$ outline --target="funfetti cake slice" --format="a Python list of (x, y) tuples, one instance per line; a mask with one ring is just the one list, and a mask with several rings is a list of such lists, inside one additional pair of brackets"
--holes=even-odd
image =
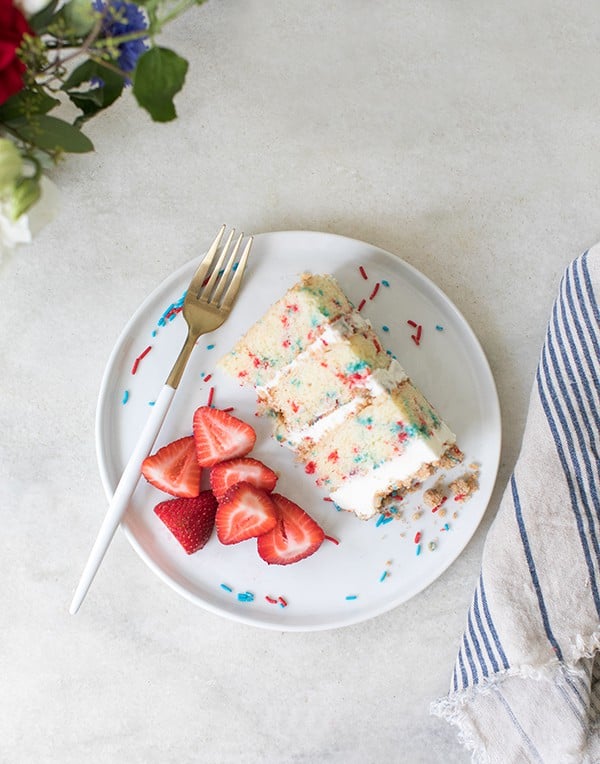
[(410, 490), (433, 472), (444, 457), (460, 458), (455, 436), (434, 408), (414, 385), (398, 361), (385, 351), (371, 324), (356, 310), (332, 276), (304, 274), (299, 282), (268, 310), (218, 365), (243, 384), (253, 386), (257, 391), (259, 412), (272, 417), (276, 439), (293, 449), (309, 474), (326, 490), (337, 505), (367, 519), (389, 507), (398, 496)]

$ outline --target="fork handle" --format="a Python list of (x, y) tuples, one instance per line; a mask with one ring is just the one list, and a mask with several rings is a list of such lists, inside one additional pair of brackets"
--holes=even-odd
[(85, 597), (116, 531), (127, 509), (130, 500), (140, 479), (142, 462), (152, 450), (169, 408), (175, 392), (175, 388), (166, 383), (157, 397), (151, 413), (128, 461), (111, 500), (106, 514), (89, 556), (69, 609), (70, 614), (76, 614)]

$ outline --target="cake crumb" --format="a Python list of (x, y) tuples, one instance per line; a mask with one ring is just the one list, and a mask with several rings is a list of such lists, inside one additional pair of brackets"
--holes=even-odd
[(445, 452), (439, 461), (440, 466), (445, 469), (449, 469), (463, 462), (464, 454), (455, 444)]
[(479, 486), (478, 477), (477, 473), (468, 473), (450, 483), (449, 487), (454, 496), (454, 500), (462, 503), (468, 500), (477, 490)]
[(432, 509), (438, 506), (444, 501), (445, 497), (444, 492), (440, 486), (438, 485), (425, 491), (423, 495), (423, 498), (426, 504)]

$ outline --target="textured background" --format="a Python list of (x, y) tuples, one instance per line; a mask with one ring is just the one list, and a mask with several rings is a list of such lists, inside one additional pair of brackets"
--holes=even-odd
[[(155, 126), (128, 95), (87, 128), (97, 153), (69, 159), (52, 174), (62, 193), (60, 214), (34, 241), (0, 263), (0, 425), (1, 617), (0, 762), (218, 762), (305, 764), (309, 762), (467, 762), (451, 728), (428, 714), (429, 702), (446, 691), (478, 569), (484, 538), (518, 451), (533, 375), (549, 311), (564, 265), (599, 238), (600, 19), (596, 2), (507, 1), (493, 6), (473, 0), (409, 2), (405, 0), (285, 0), (212, 0), (168, 30), (161, 40), (191, 61), (186, 86), (177, 100), (178, 121)], [(499, 483), (484, 522), (462, 556), (434, 585), (410, 602), (370, 622), (337, 631), (308, 634), (267, 632), (224, 620), (187, 603), (155, 578), (118, 533), (81, 613), (73, 619), (66, 610), (105, 507), (94, 451), (94, 409), (104, 365), (121, 328), (149, 291), (199, 251), (222, 221), (248, 231), (311, 229), (350, 235), (395, 252), (435, 281), (456, 303), (480, 338), (495, 374), (503, 411), (504, 441)]]

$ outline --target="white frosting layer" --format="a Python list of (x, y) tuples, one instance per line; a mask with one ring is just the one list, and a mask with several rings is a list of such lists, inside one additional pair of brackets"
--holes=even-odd
[(408, 443), (402, 455), (363, 475), (350, 477), (345, 480), (341, 487), (331, 493), (331, 498), (339, 507), (353, 511), (359, 518), (368, 519), (377, 513), (381, 497), (393, 490), (394, 485), (409, 478), (425, 464), (437, 461), (455, 440), (455, 436), (444, 422), (429, 438), (419, 436)]

